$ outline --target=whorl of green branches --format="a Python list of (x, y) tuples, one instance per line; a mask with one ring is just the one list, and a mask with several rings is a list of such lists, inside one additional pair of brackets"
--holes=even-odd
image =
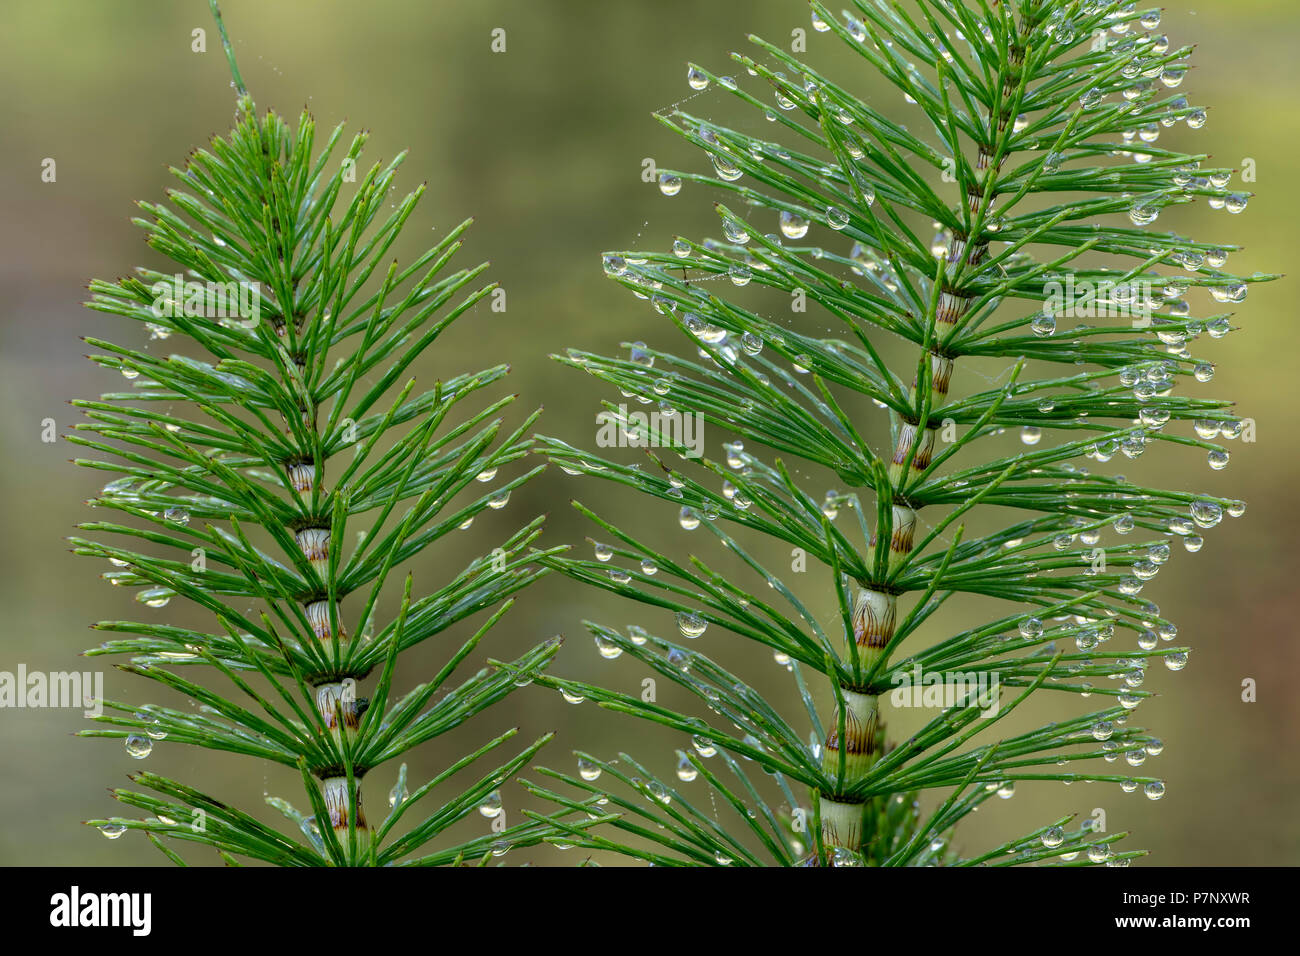
[[(418, 589), (409, 574), (398, 598), (392, 572), (506, 500), (538, 467), (484, 491), (477, 485), (528, 454), (534, 413), (510, 430), (502, 422), (511, 397), (483, 399), (508, 371), (502, 366), (454, 376), (423, 391), (406, 375), (415, 361), (495, 287), (481, 282), (486, 265), (452, 268), (466, 222), (408, 266), (385, 260), (424, 188), (394, 204), (389, 193), (401, 158), (361, 173), (357, 165), (366, 137), (357, 134), (339, 157), (340, 126), (317, 152), (315, 124), (304, 114), (295, 130), (273, 112), (258, 116), (225, 42), (239, 95), (235, 129), (193, 153), (164, 204), (140, 203), (148, 244), (176, 267), (175, 274), (144, 268), (116, 282), (92, 282), (90, 308), (132, 321), (131, 333), (151, 332), (151, 345), (133, 348), (92, 337), (93, 361), (130, 379), (131, 389), (76, 403), (87, 415), (69, 439), (95, 455), (77, 462), (115, 476), (89, 504), (114, 516), (82, 525), (74, 550), (114, 565), (104, 576), (155, 609), (178, 597), (211, 615), (211, 631), (157, 621), (103, 621), (95, 627), (117, 636), (88, 653), (130, 657), (120, 668), (190, 699), (193, 710), (105, 701), (94, 736), (124, 738), (132, 757), (146, 754), (156, 738), (294, 767), (301, 775), (307, 807), (267, 798), (294, 826), (286, 833), (206, 792), (151, 772), (131, 775), (146, 792), (117, 788), (112, 795), (141, 816), (89, 821), (111, 836), (139, 829), (175, 863), (177, 840), (211, 846), (229, 864), (251, 859), (286, 865), (369, 865), (480, 862), (551, 832), (534, 819), (461, 843), (437, 838), (485, 802), (546, 742), (544, 736), (495, 767), (514, 730), (489, 741), (409, 792), (403, 763), (382, 816), (368, 820), (360, 799), (363, 778), (489, 708), (549, 663), (559, 642), (541, 644), (514, 661), (465, 674), (461, 667), (523, 588), (546, 572), (535, 562), (541, 519), (533, 520), (434, 590)], [(486, 611), (473, 635), (448, 649), (445, 666), (417, 683), (401, 665), (402, 653)]]
[[(638, 399), (651, 414), (605, 403), (629, 444), (646, 446), (651, 468), (542, 437), (539, 447), (569, 473), (601, 477), (681, 510), (682, 527), (716, 538), (754, 577), (725, 577), (698, 556), (682, 562), (580, 504), (604, 543), (595, 560), (556, 556), (547, 562), (569, 576), (650, 606), (679, 636), (587, 624), (606, 658), (625, 653), (697, 697), (715, 721), (588, 683), (546, 675), (540, 682), (686, 734), (677, 775), (712, 789), (707, 802), (625, 755), (610, 762), (582, 753), (577, 775), (547, 771), (565, 787), (529, 786), (558, 805), (564, 841), (671, 865), (1123, 864), (1139, 851), (1111, 849), (1123, 835), (1049, 819), (1022, 838), (967, 856), (952, 850), (951, 829), (984, 801), (1025, 781), (1102, 781), (1159, 799), (1165, 784), (1138, 767), (1162, 745), (1132, 720), (1146, 666), (1185, 664), (1173, 623), (1139, 593), (1181, 539), (1199, 548), (1198, 533), (1244, 503), (1126, 479), (1113, 468), (1153, 448), (1219, 469), (1228, 455), (1214, 439), (1241, 433), (1228, 401), (1198, 395), (1214, 367), (1191, 350), (1231, 330), (1232, 308), (1261, 277), (1224, 271), (1231, 244), (1193, 240), (1152, 226), (1165, 208), (1202, 200), (1238, 213), (1248, 201), (1204, 155), (1181, 150), (1207, 115), (1178, 92), (1191, 50), (1158, 34), (1159, 14), (1112, 0), (920, 0), (906, 4), (857, 0), (840, 19), (813, 1), (812, 28), (835, 35), (907, 101), (886, 111), (777, 46), (751, 36), (759, 57), (733, 54), (740, 82), (691, 65), (688, 81), (771, 121), (772, 141), (676, 109), (656, 118), (711, 159), (710, 172), (660, 171), (664, 194), (713, 189), (723, 237), (675, 240), (671, 251), (606, 253), (605, 271), (674, 324), (692, 344), (682, 355), (629, 342), (626, 359), (572, 350), (559, 359)], [(998, 676), (1002, 696), (996, 717), (980, 718), (987, 699), (969, 687), (905, 741), (887, 736), (884, 699), (916, 667), (926, 674)], [(706, 654), (733, 634), (789, 663), (804, 712), (788, 715)], [(1010, 735), (1003, 720), (1032, 694), (1049, 691), (1106, 699), (1110, 706)], [(1002, 601), (1001, 616), (944, 636), (928, 625), (938, 608), (963, 593)], [(692, 458), (674, 412), (737, 436), (722, 461)], [(758, 560), (754, 532), (821, 565), (798, 587)], [(846, 489), (821, 497), (794, 478), (810, 465), (828, 469)], [(1003, 375), (962, 382), (963, 368), (1002, 367)], [(732, 283), (771, 312), (755, 311), (724, 291)], [(793, 299), (807, 301), (809, 315), (780, 319)], [(591, 813), (619, 814), (607, 827), (585, 828)], [(937, 789), (937, 804), (922, 814), (918, 793)], [(1021, 432), (1026, 448), (1008, 450), (1006, 432)]]

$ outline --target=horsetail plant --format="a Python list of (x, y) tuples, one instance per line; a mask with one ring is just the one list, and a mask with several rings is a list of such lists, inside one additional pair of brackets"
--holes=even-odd
[[(74, 551), (111, 562), (110, 583), (141, 588), (136, 599), (156, 609), (179, 597), (212, 616), (213, 631), (157, 622), (104, 621), (95, 627), (120, 636), (87, 653), (130, 656), (120, 669), (188, 697), (199, 711), (103, 701), (102, 726), (83, 735), (125, 739), (127, 753), (141, 758), (161, 739), (297, 768), (308, 808), (267, 798), (295, 826), (288, 834), (196, 788), (148, 771), (131, 776), (146, 792), (115, 788), (113, 797), (148, 816), (89, 821), (111, 838), (138, 829), (173, 862), (183, 863), (176, 840), (206, 845), (231, 864), (250, 859), (285, 865), (368, 865), (485, 862), (509, 846), (536, 843), (550, 828), (534, 819), (465, 842), (428, 845), (476, 808), (495, 809), (497, 791), (547, 740), (544, 736), (489, 771), (515, 730), (490, 740), (410, 792), (402, 763), (383, 820), (372, 824), (361, 804), (367, 774), (488, 709), (546, 665), (559, 645), (547, 641), (512, 662), (451, 680), (523, 587), (545, 573), (531, 547), (542, 519), (530, 522), (433, 591), (420, 596), (409, 573), (396, 601), (392, 572), (489, 509), (499, 509), (536, 468), (482, 493), (473, 489), (528, 453), (536, 412), (511, 431), (500, 417), (513, 398), (479, 399), (509, 371), (505, 365), (454, 376), (422, 392), (405, 373), (448, 327), (493, 291), (482, 266), (450, 269), (467, 221), (406, 267), (382, 261), (416, 208), (423, 186), (393, 205), (389, 194), (401, 157), (360, 174), (357, 163), (367, 136), (357, 134), (338, 161), (339, 126), (316, 154), (314, 121), (304, 113), (296, 130), (272, 111), (259, 117), (243, 83), (215, 1), (211, 3), (239, 96), (234, 130), (192, 154), (166, 204), (141, 203), (148, 243), (182, 271), (173, 276), (146, 267), (116, 282), (92, 282), (90, 308), (130, 319), (169, 355), (90, 338), (98, 365), (120, 371), (133, 388), (76, 404), (88, 417), (69, 439), (99, 455), (77, 463), (117, 475), (90, 504), (122, 517), (84, 524)], [(476, 614), (491, 611), (472, 636), (452, 648), (437, 673), (405, 691), (404, 653)], [(434, 804), (418, 821), (410, 809), (425, 798)]]
[[(604, 658), (626, 653), (704, 705), (687, 711), (586, 682), (545, 675), (540, 682), (689, 736), (676, 769), (680, 781), (704, 780), (713, 808), (635, 760), (580, 755), (578, 775), (546, 771), (564, 787), (532, 785), (574, 829), (560, 840), (668, 865), (1126, 864), (1141, 852), (1113, 847), (1124, 835), (1050, 818), (1021, 838), (969, 854), (954, 849), (953, 828), (994, 794), (1010, 796), (1020, 781), (1102, 781), (1159, 800), (1165, 783), (1137, 768), (1164, 745), (1133, 721), (1147, 666), (1184, 667), (1174, 624), (1140, 593), (1180, 541), (1197, 551), (1200, 531), (1244, 510), (1243, 502), (1130, 480), (1115, 470), (1155, 446), (1223, 468), (1229, 454), (1213, 439), (1242, 433), (1227, 401), (1195, 395), (1214, 367), (1190, 351), (1202, 334), (1221, 339), (1252, 281), (1223, 269), (1233, 247), (1151, 228), (1161, 212), (1199, 199), (1238, 214), (1249, 196), (1228, 190), (1231, 172), (1179, 147), (1207, 116), (1179, 92), (1191, 50), (1159, 34), (1160, 13), (1109, 0), (855, 0), (841, 19), (813, 0), (813, 31), (832, 34), (907, 103), (896, 114), (756, 36), (757, 57), (732, 54), (743, 82), (690, 65), (689, 87), (733, 99), (771, 124), (779, 143), (675, 109), (658, 121), (709, 156), (711, 172), (660, 171), (663, 194), (714, 189), (722, 239), (675, 239), (671, 251), (606, 253), (604, 271), (669, 320), (692, 344), (686, 355), (629, 342), (626, 359), (573, 350), (559, 358), (657, 411), (606, 403), (603, 415), (623, 445), (646, 448), (650, 468), (541, 437), (539, 447), (570, 474), (602, 477), (679, 509), (681, 528), (719, 540), (729, 572), (695, 555), (685, 561), (576, 502), (600, 530), (595, 560), (552, 556), (547, 563), (572, 577), (659, 610), (673, 637), (588, 623)], [(715, 659), (730, 650), (721, 630), (769, 651), (792, 673), (803, 713), (789, 714)], [(1050, 690), (1108, 704), (1013, 733), (1005, 717)], [(891, 736), (889, 707), (914, 694), (935, 708), (905, 740)], [(726, 431), (724, 461), (696, 455), (684, 422)], [(772, 562), (812, 563), (806, 587), (781, 579)], [(799, 479), (820, 473), (843, 487), (822, 497)], [(615, 817), (606, 828), (584, 829), (593, 812)]]

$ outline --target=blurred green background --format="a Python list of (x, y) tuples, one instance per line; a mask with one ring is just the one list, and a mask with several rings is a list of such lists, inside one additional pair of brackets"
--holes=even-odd
[[(226, 0), (223, 7), (245, 78), (260, 107), (371, 130), (370, 161), (410, 148), (398, 188), (429, 187), (397, 253), (408, 259), (461, 219), (476, 216), (460, 265), (487, 259), (509, 296), (504, 314), (478, 309), (458, 325), (419, 371), (426, 376), (510, 361), (517, 413), (544, 403), (543, 431), (591, 446), (601, 388), (546, 358), (569, 344), (606, 352), (631, 339), (676, 347), (667, 323), (601, 275), (599, 253), (605, 248), (665, 248), (674, 234), (717, 234), (708, 195), (689, 186), (671, 201), (641, 179), (642, 160), (700, 169), (704, 160), (657, 125), (649, 113), (688, 97), (684, 63), (693, 59), (720, 72), (751, 31), (788, 46), (792, 28), (807, 30), (811, 61), (839, 65), (838, 76), (897, 116), (907, 108), (837, 50), (839, 40), (811, 32), (800, 0), (733, 3), (482, 0), (460, 3)], [(75, 421), (66, 400), (120, 387), (118, 376), (86, 363), (78, 336), (93, 334), (140, 346), (143, 333), (79, 306), (89, 278), (123, 275), (136, 264), (163, 265), (128, 221), (135, 199), (157, 199), (189, 149), (226, 130), (234, 112), (227, 69), (203, 2), (9, 0), (0, 11), (0, 81), (6, 94), (0, 131), (3, 315), (0, 321), (0, 607), (0, 670), (80, 670), (92, 620), (183, 611), (146, 611), (101, 581), (95, 563), (68, 554), (61, 539), (91, 515), (83, 502), (102, 482), (67, 463), (71, 446), (41, 442), (41, 420)], [(1168, 780), (1168, 796), (1156, 804), (1106, 785), (1022, 785), (1014, 800), (986, 807), (964, 828), (963, 841), (977, 847), (1066, 813), (1105, 809), (1109, 829), (1136, 831), (1128, 844), (1152, 849), (1152, 864), (1295, 864), (1300, 844), (1297, 743), (1295, 545), (1297, 529), (1294, 309), (1289, 283), (1254, 287), (1238, 318), (1243, 331), (1193, 348), (1221, 366), (1204, 394), (1231, 395), (1257, 424), (1257, 443), (1235, 443), (1229, 469), (1211, 473), (1200, 454), (1150, 456), (1138, 465), (1150, 479), (1248, 500), (1248, 514), (1213, 531), (1199, 556), (1180, 554), (1147, 590), (1195, 650), (1185, 672), (1152, 671), (1145, 687), (1160, 692), (1135, 718), (1166, 739), (1166, 751), (1143, 768)], [(1166, 134), (1228, 166), (1255, 160), (1258, 196), (1238, 218), (1197, 206), (1170, 209), (1168, 229), (1247, 246), (1229, 265), (1240, 271), (1287, 271), (1297, 220), (1294, 39), (1300, 6), (1257, 0), (1189, 3), (1167, 3), (1163, 28), (1176, 43), (1200, 43), (1184, 93), (1212, 108), (1206, 129)], [(270, 819), (261, 799), (270, 792), (304, 805), (297, 779), (238, 760), (162, 745), (141, 765), (116, 742), (76, 740), (80, 712), (0, 710), (0, 862), (11, 864), (152, 864), (166, 862), (134, 833), (112, 844), (77, 821), (116, 812), (106, 791), (142, 765), (189, 782)], [(609, 757), (624, 747), (667, 774), (682, 740), (530, 686), (467, 727), (411, 756), (413, 783), (507, 726), (559, 733), (540, 761), (571, 769), (575, 746)], [(569, 636), (556, 670), (635, 692), (642, 676), (635, 661), (601, 661), (580, 620), (668, 629), (672, 622), (552, 579), (523, 596), (486, 651), (504, 657), (554, 634)], [(669, 504), (646, 504), (552, 470), (513, 496), (510, 508), (415, 562), (416, 588), (430, 587), (532, 514), (550, 512), (546, 541), (583, 543), (590, 530), (566, 505), (579, 487), (583, 501), (680, 539)], [(728, 647), (726, 660), (796, 714), (792, 683), (762, 650)], [(158, 688), (109, 670), (107, 697), (165, 704)], [(747, 123), (738, 106), (712, 90), (690, 102), (692, 112)], [(413, 684), (444, 652), (431, 646), (413, 654), (405, 673)], [(374, 771), (367, 804), (380, 807), (395, 767)], [(191, 29), (208, 29), (207, 53), (191, 53)], [(1258, 681), (1258, 703), (1241, 702), (1242, 679)], [(508, 815), (526, 800), (514, 785), (504, 793)], [(44, 158), (57, 160), (57, 182), (40, 181)], [(506, 30), (506, 52), (490, 51), (492, 29)], [(536, 862), (575, 862), (557, 851), (536, 851)], [(706, 637), (711, 654), (728, 639), (712, 630)], [(708, 433), (707, 453), (716, 457), (723, 435)], [(661, 703), (689, 705), (661, 686)]]

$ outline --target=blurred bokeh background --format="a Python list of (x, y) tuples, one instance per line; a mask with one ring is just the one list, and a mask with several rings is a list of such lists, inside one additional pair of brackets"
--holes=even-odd
[[(690, 185), (671, 201), (641, 178), (643, 160), (700, 169), (703, 160), (649, 117), (689, 95), (685, 63), (692, 59), (727, 74), (726, 58), (752, 31), (782, 45), (809, 22), (799, 0), (734, 3), (482, 0), (453, 4), (303, 0), (226, 0), (223, 9), (247, 83), (260, 106), (371, 130), (370, 160), (410, 150), (398, 187), (429, 186), (396, 253), (407, 260), (464, 217), (475, 216), (461, 264), (487, 259), (508, 295), (506, 312), (475, 311), (439, 343), (420, 373), (431, 376), (509, 361), (518, 412), (545, 404), (542, 431), (591, 446), (602, 388), (546, 357), (570, 344), (607, 352), (632, 339), (675, 347), (667, 322), (602, 276), (599, 254), (605, 248), (666, 248), (674, 234), (717, 234), (709, 196)], [(135, 199), (157, 199), (189, 149), (226, 130), (234, 112), (228, 73), (204, 2), (9, 0), (0, 11), (0, 84), (6, 93), (0, 130), (0, 510), (0, 670), (81, 670), (91, 620), (183, 612), (142, 609), (64, 547), (100, 477), (69, 464), (70, 445), (41, 442), (42, 420), (53, 417), (62, 432), (76, 418), (65, 401), (121, 387), (121, 379), (84, 361), (83, 334), (143, 345), (142, 331), (80, 307), (89, 278), (123, 275), (136, 264), (163, 265), (129, 222)], [(1167, 779), (1168, 796), (1156, 804), (1108, 785), (1022, 785), (1014, 800), (987, 806), (964, 828), (963, 842), (979, 847), (1066, 813), (1106, 809), (1109, 828), (1131, 830), (1154, 864), (1295, 864), (1300, 848), (1296, 602), (1296, 360), (1291, 283), (1256, 286), (1239, 312), (1240, 333), (1195, 347), (1220, 367), (1206, 394), (1233, 396), (1257, 425), (1257, 443), (1236, 442), (1228, 469), (1212, 473), (1200, 453), (1153, 455), (1130, 468), (1154, 480), (1248, 500), (1248, 513), (1213, 530), (1199, 556), (1180, 554), (1146, 592), (1180, 625), (1179, 641), (1194, 647), (1189, 668), (1176, 674), (1155, 668), (1145, 686), (1161, 693), (1137, 712), (1168, 744), (1144, 769)], [(1299, 216), (1293, 113), (1300, 6), (1261, 0), (1198, 3), (1166, 2), (1163, 30), (1176, 42), (1200, 43), (1185, 93), (1212, 108), (1206, 129), (1166, 134), (1230, 167), (1254, 160), (1257, 197), (1241, 217), (1189, 206), (1167, 212), (1168, 229), (1248, 247), (1230, 265), (1241, 271), (1287, 272)], [(112, 843), (77, 821), (116, 812), (107, 791), (141, 766), (117, 742), (78, 740), (79, 710), (0, 710), (0, 862), (10, 864), (163, 864), (138, 833)], [(682, 740), (530, 686), (485, 717), (411, 756), (411, 780), (418, 783), (489, 735), (518, 724), (522, 739), (557, 731), (541, 762), (572, 769), (574, 747), (609, 756), (625, 748), (668, 775)], [(511, 506), (413, 563), (417, 587), (439, 581), (531, 515), (550, 513), (546, 542), (585, 544), (591, 529), (567, 507), (571, 496), (682, 543), (671, 506), (640, 502), (552, 469), (513, 496)], [(484, 652), (505, 657), (556, 633), (568, 637), (556, 670), (635, 692), (643, 675), (634, 661), (602, 661), (580, 624), (583, 618), (669, 630), (671, 621), (554, 579), (525, 594)], [(272, 819), (262, 802), (267, 792), (304, 804), (295, 776), (161, 743), (144, 764)], [(807, 30), (812, 61), (831, 63), (884, 109), (900, 114), (907, 107), (840, 52), (836, 38)], [(795, 715), (793, 684), (765, 651), (741, 648), (726, 659)], [(108, 698), (174, 704), (145, 682), (119, 674), (102, 658)], [(712, 89), (689, 104), (695, 114), (741, 121), (738, 106)], [(446, 647), (423, 648), (405, 666), (411, 684), (442, 658)], [(395, 768), (380, 768), (367, 802), (380, 806)], [(526, 796), (514, 785), (504, 792), (507, 813), (516, 813)], [(207, 53), (191, 53), (191, 30), (207, 29)], [(1242, 679), (1258, 681), (1258, 702), (1241, 701)], [(505, 29), (506, 52), (491, 52), (491, 31)], [(661, 686), (661, 702), (689, 707), (683, 696)], [(537, 862), (574, 862), (557, 851), (537, 851)], [(41, 181), (44, 159), (57, 161), (57, 181)], [(707, 453), (717, 457), (724, 435), (709, 433)], [(728, 638), (710, 631), (711, 652)]]

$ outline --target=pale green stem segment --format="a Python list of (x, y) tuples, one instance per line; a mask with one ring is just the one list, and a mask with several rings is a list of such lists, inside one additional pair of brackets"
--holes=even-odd
[[(819, 798), (822, 843), (826, 848), (859, 852), (862, 847), (863, 832), (862, 821), (868, 804), (844, 798), (864, 777), (881, 752), (883, 725), (880, 719), (878, 697), (842, 687), (843, 713), (837, 712), (823, 747), (823, 769), (827, 776), (839, 779), (840, 784), (834, 793), (820, 793)], [(857, 593), (852, 614), (853, 634), (857, 655), (863, 666), (869, 669), (877, 662), (894, 633), (896, 624), (897, 600), (895, 595), (862, 587)]]

